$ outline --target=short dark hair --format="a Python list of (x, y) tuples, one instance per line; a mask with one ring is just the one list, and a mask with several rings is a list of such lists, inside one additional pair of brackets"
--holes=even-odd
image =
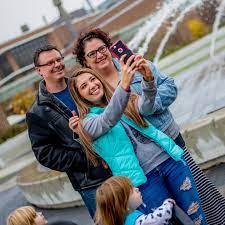
[(33, 58), (33, 62), (35, 66), (38, 66), (39, 55), (43, 52), (48, 51), (55, 50), (59, 52), (62, 57), (62, 54), (58, 48), (56, 46), (52, 45), (45, 45), (37, 49), (36, 50), (34, 53)]
[(96, 38), (102, 40), (107, 47), (109, 48), (112, 44), (111, 38), (110, 38), (109, 34), (105, 32), (99, 28), (93, 28), (85, 32), (81, 32), (78, 37), (74, 45), (73, 52), (74, 56), (75, 54), (77, 58), (77, 60), (83, 67), (84, 65), (84, 57), (85, 55), (84, 50), (84, 46), (86, 42), (94, 38)]

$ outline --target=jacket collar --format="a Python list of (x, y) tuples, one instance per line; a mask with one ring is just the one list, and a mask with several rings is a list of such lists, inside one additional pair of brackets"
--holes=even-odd
[[(64, 115), (68, 118), (69, 118), (73, 115), (72, 114), (69, 108), (55, 96), (47, 90), (44, 79), (39, 83), (39, 88), (37, 97), (37, 101), (38, 105), (48, 105), (52, 107), (56, 110), (63, 114)], [(65, 77), (65, 79), (68, 86), (69, 84), (69, 79)]]
[[(48, 103), (52, 101), (52, 100), (57, 97), (53, 96), (55, 95), (51, 93), (47, 90), (45, 81), (43, 80), (41, 80), (39, 84), (38, 97), (38, 103), (41, 104), (48, 102)], [(69, 79), (65, 77), (65, 79), (68, 86), (69, 83)]]
[(105, 107), (94, 106), (90, 108), (90, 112), (89, 113), (99, 114), (103, 112), (105, 109)]

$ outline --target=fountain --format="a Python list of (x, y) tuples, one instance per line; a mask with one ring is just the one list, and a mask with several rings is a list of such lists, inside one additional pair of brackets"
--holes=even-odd
[[(179, 93), (178, 97), (176, 101), (172, 106), (171, 109), (180, 125), (184, 125), (188, 123), (196, 121), (198, 119), (202, 118), (208, 114), (221, 108), (225, 107), (225, 94), (224, 90), (225, 80), (225, 56), (224, 52), (216, 56), (215, 55), (215, 42), (222, 13), (222, 11), (225, 7), (225, 0), (223, 0), (219, 6), (215, 21), (213, 25), (213, 30), (210, 49), (210, 56), (209, 60), (205, 61), (198, 70), (192, 71), (184, 75), (176, 77), (176, 82), (178, 87)], [(191, 92), (192, 101), (189, 100)]]
[(218, 13), (216, 15), (215, 21), (213, 25), (213, 30), (212, 34), (213, 32), (212, 39), (210, 49), (210, 55), (212, 59), (214, 57), (215, 49), (215, 45), (216, 37), (218, 30), (219, 26), (223, 11), (225, 8), (225, 0), (223, 0), (219, 6), (218, 9)]
[(185, 10), (181, 12), (179, 16), (176, 20), (172, 22), (172, 25), (162, 40), (157, 50), (156, 55), (154, 59), (154, 64), (158, 64), (158, 62), (163, 51), (167, 42), (169, 39), (171, 35), (176, 29), (177, 26), (179, 22), (183, 20), (183, 19), (186, 14), (187, 13), (197, 6), (202, 3), (202, 0), (198, 0), (196, 1), (195, 1), (186, 8), (185, 9)]
[[(211, 62), (210, 59), (201, 64), (201, 68), (190, 72), (176, 77), (176, 82), (179, 90), (179, 94), (176, 102), (172, 105), (171, 109), (180, 125), (184, 125), (183, 134), (193, 157), (200, 166), (205, 169), (209, 169), (213, 166), (225, 162), (225, 110), (220, 108), (225, 107), (225, 94), (224, 90), (225, 82), (225, 55), (221, 53), (220, 55), (215, 56), (217, 63)], [(81, 199), (78, 193), (74, 191), (67, 177), (64, 173), (60, 173), (48, 170), (46, 171), (37, 171), (37, 177), (28, 182), (26, 178), (27, 174), (23, 171), (29, 171), (38, 166), (33, 164), (21, 172), (18, 178), (18, 184), (22, 190), (28, 201), (40, 207), (55, 208), (82, 204)], [(202, 3), (202, 0), (167, 0), (146, 22), (140, 29), (134, 37), (128, 44), (132, 49), (138, 49), (138, 52), (144, 54), (147, 50), (152, 38), (166, 19), (173, 18), (181, 11), (180, 15), (176, 18), (171, 27), (162, 40), (154, 62), (158, 61), (166, 43), (178, 24), (183, 18), (186, 13)], [(220, 18), (219, 12), (215, 20), (214, 33), (218, 29)], [(212, 43), (211, 52), (214, 51), (216, 33), (214, 34)], [(223, 0), (220, 6), (222, 11), (225, 0)], [(210, 113), (218, 109), (222, 109), (217, 112)], [(181, 57), (186, 57), (184, 52)], [(189, 123), (194, 121), (194, 125)], [(198, 120), (204, 118), (203, 120)]]
[[(164, 1), (163, 5), (152, 15), (149, 18), (145, 23), (138, 31), (136, 35), (129, 41), (128, 46), (132, 49), (136, 49), (138, 48), (137, 52), (142, 55), (143, 55), (147, 52), (148, 48), (149, 45), (152, 39), (160, 27), (167, 19), (175, 17), (176, 15), (179, 11), (184, 12), (182, 11), (187, 5), (189, 9), (189, 4), (197, 6), (196, 1), (192, 0), (173, 0), (171, 1)], [(185, 10), (184, 15), (189, 11)], [(141, 42), (145, 39), (144, 43)], [(197, 2), (202, 2), (198, 0)]]

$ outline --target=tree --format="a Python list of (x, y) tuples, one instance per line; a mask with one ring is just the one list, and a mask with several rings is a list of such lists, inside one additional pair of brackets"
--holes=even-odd
[(1, 120), (0, 125), (0, 134), (1, 136), (4, 132), (5, 134), (5, 131), (9, 129), (10, 126), (7, 120), (7, 118), (1, 105), (0, 106), (0, 122)]

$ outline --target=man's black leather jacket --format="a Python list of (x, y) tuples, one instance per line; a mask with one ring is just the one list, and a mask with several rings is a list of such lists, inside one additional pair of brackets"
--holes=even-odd
[(26, 119), (28, 126), (28, 131), (33, 151), (38, 161), (44, 166), (54, 170), (66, 172), (75, 190), (80, 190), (98, 186), (105, 180), (112, 175), (111, 170), (101, 165), (94, 167), (92, 163), (88, 161), (80, 143), (74, 140), (72, 131), (68, 125), (68, 121), (72, 114), (70, 110), (52, 94), (47, 91), (44, 81), (40, 81), (38, 94), (36, 100), (28, 112), (27, 111)]

